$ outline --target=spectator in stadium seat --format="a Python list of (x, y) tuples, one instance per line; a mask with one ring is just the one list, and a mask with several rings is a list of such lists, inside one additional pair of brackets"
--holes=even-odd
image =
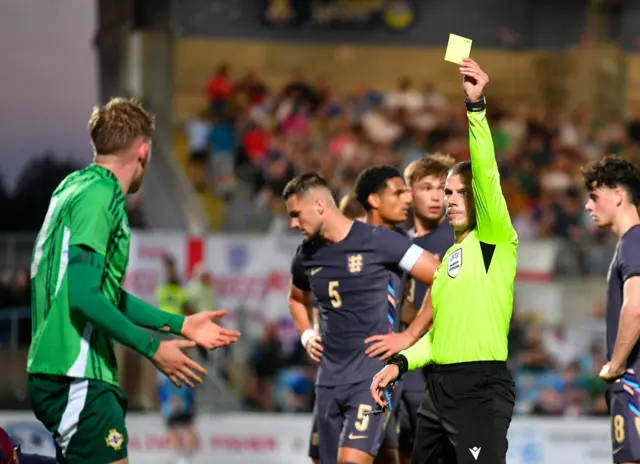
[(189, 153), (189, 169), (188, 173), (191, 181), (195, 188), (201, 191), (207, 189), (206, 173), (210, 158), (209, 139), (212, 128), (211, 117), (209, 111), (203, 111), (197, 116), (187, 122), (185, 126)]
[[(186, 287), (186, 291), (190, 308), (196, 313), (204, 310), (217, 308), (213, 277), (209, 270), (206, 267), (205, 263), (201, 262), (195, 266), (193, 275)], [(198, 346), (198, 353), (207, 361), (208, 357), (208, 351), (202, 347)]]
[(233, 90), (233, 84), (229, 75), (229, 65), (225, 62), (221, 62), (216, 68), (213, 74), (209, 80), (206, 88), (212, 114), (217, 117), (225, 116)]
[(564, 396), (556, 389), (548, 386), (541, 391), (538, 399), (531, 410), (531, 414), (536, 415), (553, 416), (564, 415), (566, 404)]
[(419, 91), (414, 88), (412, 80), (408, 77), (402, 77), (399, 81), (396, 89), (388, 93), (385, 99), (385, 105), (389, 108), (393, 110), (403, 109), (410, 114), (416, 113), (424, 107), (424, 98)]
[(268, 95), (268, 88), (264, 82), (260, 78), (257, 69), (251, 68), (245, 73), (243, 77), (236, 82), (234, 90), (236, 98), (240, 100), (241, 103), (245, 101), (252, 105), (260, 105)]
[(254, 402), (261, 410), (269, 412), (275, 411), (274, 382), (276, 376), (284, 361), (284, 357), (282, 345), (278, 337), (278, 327), (277, 323), (269, 323), (265, 327), (259, 341), (254, 345), (250, 361), (251, 370), (253, 374), (246, 387), (246, 396), (248, 400)]
[(216, 117), (209, 134), (209, 140), (212, 151), (212, 158), (213, 183), (217, 193), (227, 197), (235, 185), (234, 170), (234, 154), (236, 147), (236, 136), (233, 125), (233, 120), (227, 114)]
[(521, 354), (521, 364), (523, 369), (531, 371), (545, 371), (553, 367), (553, 362), (550, 355), (545, 349), (543, 343), (543, 329), (539, 326), (532, 326), (529, 331), (526, 344)]

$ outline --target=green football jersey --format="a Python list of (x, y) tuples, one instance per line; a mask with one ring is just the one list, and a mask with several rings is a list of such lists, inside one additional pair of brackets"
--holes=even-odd
[(96, 164), (70, 174), (53, 193), (47, 213), (37, 238), (31, 264), (32, 302), (32, 327), (33, 335), (28, 357), (27, 372), (32, 373), (59, 375), (77, 378), (87, 378), (117, 384), (117, 366), (113, 348), (113, 341), (103, 332), (97, 329), (79, 312), (70, 310), (69, 303), (67, 272), (69, 261), (69, 247), (74, 246), (84, 246), (105, 257), (105, 270), (101, 286), (102, 293), (113, 305), (118, 306), (129, 259), (130, 231), (125, 206), (125, 198), (120, 183), (110, 171)]
[(473, 195), (475, 202), (476, 225), (460, 243), (455, 243), (446, 253), (434, 277), (431, 292), (434, 313), (432, 329), (414, 346), (403, 352), (412, 370), (429, 363), (444, 364), (484, 361), (505, 361), (508, 355), (507, 340), (513, 308), (514, 288), (516, 275), (518, 236), (512, 224), (503, 193), (490, 130), (486, 118), (485, 111), (468, 113)]

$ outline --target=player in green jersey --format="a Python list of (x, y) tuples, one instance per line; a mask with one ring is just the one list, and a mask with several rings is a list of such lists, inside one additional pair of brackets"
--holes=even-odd
[[(161, 311), (143, 302), (122, 289), (129, 257), (130, 232), (125, 207), (126, 195), (139, 189), (151, 157), (150, 143), (154, 128), (153, 117), (134, 101), (118, 98), (101, 107), (94, 108), (88, 125), (95, 154), (93, 165), (68, 175), (54, 192), (34, 249), (31, 267), (33, 336), (27, 363), (29, 393), (35, 416), (54, 434), (58, 463), (127, 464), (126, 398), (118, 385), (117, 365), (113, 349), (114, 340), (134, 350), (149, 359), (175, 383), (192, 386), (207, 372), (183, 353), (184, 348), (200, 345), (208, 349), (229, 345), (237, 340), (239, 333), (218, 327), (213, 321), (223, 315), (225, 311), (204, 311), (186, 318)], [(180, 335), (188, 340), (161, 341), (142, 328)]]
[(414, 345), (391, 358), (386, 366), (373, 379), (371, 393), (380, 405), (384, 406), (383, 388), (407, 371), (427, 366), (427, 387), (420, 406), (412, 464), (435, 463), (439, 457), (448, 463), (498, 464), (506, 462), (507, 436), (515, 400), (515, 386), (506, 365), (507, 353), (507, 338), (512, 311), (517, 259), (517, 235), (512, 225), (503, 193), (491, 135), (487, 120), (483, 91), (489, 78), (473, 60), (465, 59), (460, 65), (468, 115), (471, 161), (459, 163), (452, 168), (445, 183), (445, 201), (448, 219), (455, 233), (455, 244), (447, 251), (436, 273), (429, 295), (433, 309), (433, 324), (431, 330)]

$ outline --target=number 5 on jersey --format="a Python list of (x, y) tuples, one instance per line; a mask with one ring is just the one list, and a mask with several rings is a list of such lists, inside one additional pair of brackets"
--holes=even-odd
[(332, 306), (335, 308), (340, 308), (342, 305), (342, 301), (341, 296), (338, 290), (339, 285), (339, 281), (329, 281), (328, 292)]

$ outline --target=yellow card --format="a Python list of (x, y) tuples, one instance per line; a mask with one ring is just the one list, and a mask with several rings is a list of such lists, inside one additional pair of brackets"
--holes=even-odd
[(450, 34), (444, 60), (454, 63), (460, 64), (464, 58), (469, 58), (472, 44), (472, 40), (464, 37), (453, 34)]

